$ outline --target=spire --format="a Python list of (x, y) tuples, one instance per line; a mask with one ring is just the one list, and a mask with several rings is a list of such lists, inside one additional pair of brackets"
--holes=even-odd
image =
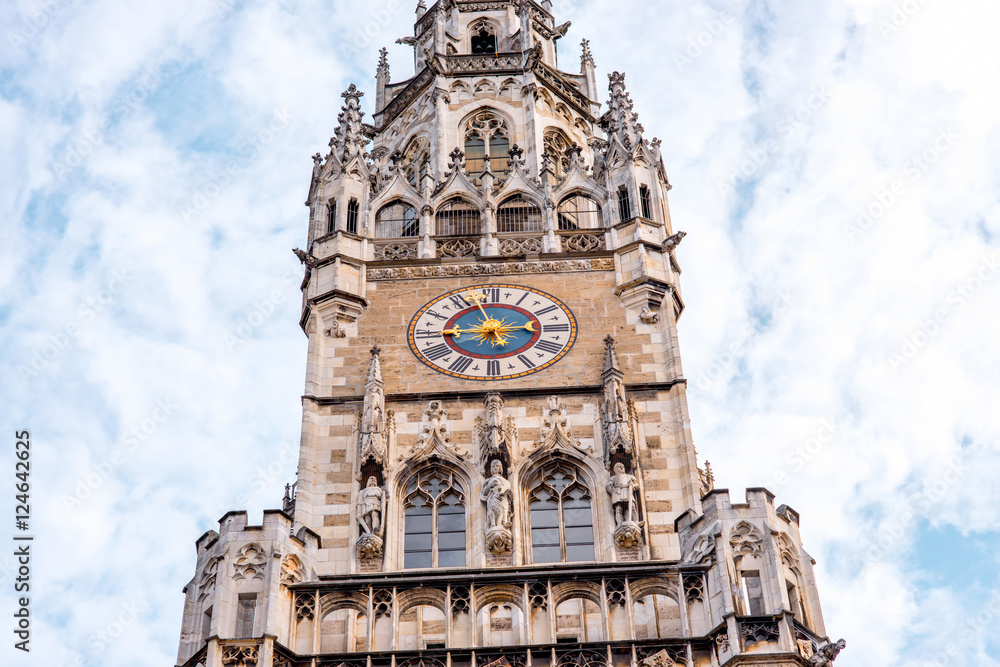
[(609, 75), (609, 89), (610, 93), (609, 110), (601, 119), (601, 124), (610, 142), (613, 137), (617, 137), (620, 142), (627, 150), (631, 150), (639, 143), (643, 141), (642, 134), (643, 128), (638, 122), (638, 114), (633, 111), (633, 103), (625, 87), (625, 74), (616, 71)]
[(605, 378), (610, 374), (616, 375), (620, 377), (625, 377), (620, 369), (618, 358), (615, 346), (616, 344), (615, 340), (611, 335), (607, 335), (604, 339), (606, 349), (604, 369), (601, 376)]
[(385, 91), (390, 79), (390, 70), (387, 58), (387, 49), (383, 47), (379, 52), (379, 58), (376, 75), (376, 111), (383, 109), (385, 105)]
[(387, 58), (387, 49), (384, 47), (379, 50), (379, 60), (377, 68), (377, 77), (382, 77), (389, 78), (389, 64)]
[(366, 390), (374, 386), (384, 387), (384, 383), (382, 377), (380, 365), (380, 357), (381, 349), (377, 344), (370, 349), (371, 358), (368, 376), (366, 383)]
[(339, 124), (331, 141), (331, 145), (336, 151), (342, 161), (346, 162), (357, 153), (363, 152), (364, 147), (369, 141), (368, 135), (362, 119), (365, 113), (360, 110), (360, 98), (365, 95), (352, 83), (342, 96), (346, 100), (338, 117)]

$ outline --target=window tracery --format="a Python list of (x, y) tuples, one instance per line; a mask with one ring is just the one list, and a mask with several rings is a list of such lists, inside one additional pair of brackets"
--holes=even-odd
[(411, 186), (419, 191), (429, 171), (430, 159), (429, 147), (426, 139), (422, 137), (411, 142), (404, 152), (401, 166), (404, 176)]
[(558, 179), (563, 178), (569, 170), (570, 162), (569, 151), (571, 144), (564, 133), (559, 130), (554, 128), (550, 128), (545, 131), (543, 135), (543, 155), (548, 158), (550, 168), (554, 176)]
[(529, 500), (532, 561), (536, 563), (591, 561), (595, 559), (593, 516), (590, 490), (580, 478), (579, 472), (574, 466), (558, 461), (545, 466), (535, 477), (529, 488)]
[(466, 541), (465, 496), (453, 472), (437, 467), (421, 471), (410, 480), (405, 489), (404, 506), (404, 568), (459, 567), (466, 565)]
[(481, 182), (481, 176), (487, 162), (497, 182), (503, 181), (510, 170), (510, 131), (505, 120), (490, 110), (482, 110), (473, 116), (467, 123), (465, 133), (465, 160), (466, 170), (472, 180), (477, 184)]

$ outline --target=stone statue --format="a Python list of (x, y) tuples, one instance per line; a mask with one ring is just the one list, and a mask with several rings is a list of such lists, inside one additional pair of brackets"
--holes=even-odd
[(380, 536), (383, 528), (382, 519), (384, 515), (384, 494), (375, 477), (370, 475), (367, 482), (367, 486), (359, 493), (357, 504), (357, 517), (363, 535)]
[(809, 659), (809, 664), (815, 667), (828, 667), (833, 664), (840, 651), (846, 647), (846, 641), (842, 639), (834, 643), (828, 643), (821, 645)]
[(498, 460), (493, 460), (490, 467), (491, 475), (484, 484), (481, 498), (487, 505), (487, 531), (500, 528), (509, 529), (511, 525), (511, 515), (512, 493), (510, 482), (502, 476), (502, 463)]
[(634, 503), (634, 492), (637, 482), (636, 477), (626, 472), (623, 464), (619, 462), (613, 466), (613, 474), (607, 485), (607, 491), (612, 497), (612, 505), (614, 509), (616, 527), (628, 522), (635, 522), (636, 518)]
[(485, 481), (480, 499), (485, 502), (487, 507), (485, 533), (485, 540), (488, 551), (493, 554), (502, 555), (510, 553), (512, 548), (512, 534), (510, 530), (512, 522), (512, 507), (513, 495), (509, 481), (503, 477), (503, 464), (498, 460), (494, 459), (490, 465), (491, 476)]

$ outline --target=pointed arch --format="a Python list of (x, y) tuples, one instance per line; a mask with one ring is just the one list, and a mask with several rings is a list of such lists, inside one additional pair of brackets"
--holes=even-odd
[(471, 487), (468, 474), (458, 465), (442, 460), (438, 455), (433, 457), (410, 469), (397, 486), (398, 505), (401, 514), (402, 536), (402, 569), (410, 569), (440, 567), (464, 567), (467, 563), (469, 525), (468, 503)]
[(549, 455), (541, 457), (540, 464), (527, 468), (528, 474), (521, 477), (524, 502), (527, 507), (527, 528), (530, 559), (534, 563), (545, 563), (595, 560), (597, 546), (594, 528), (594, 513), (596, 486), (580, 465), (564, 452), (550, 449)]

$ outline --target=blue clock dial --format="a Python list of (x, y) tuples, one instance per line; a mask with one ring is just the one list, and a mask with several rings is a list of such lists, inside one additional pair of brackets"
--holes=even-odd
[(556, 297), (532, 288), (512, 285), (476, 285), (446, 293), (422, 307), (412, 319), (408, 328), (408, 340), (411, 350), (422, 362), (443, 373), (464, 379), (483, 380), (499, 380), (519, 377), (543, 370), (560, 360), (575, 343), (577, 332), (576, 320), (571, 311)]

